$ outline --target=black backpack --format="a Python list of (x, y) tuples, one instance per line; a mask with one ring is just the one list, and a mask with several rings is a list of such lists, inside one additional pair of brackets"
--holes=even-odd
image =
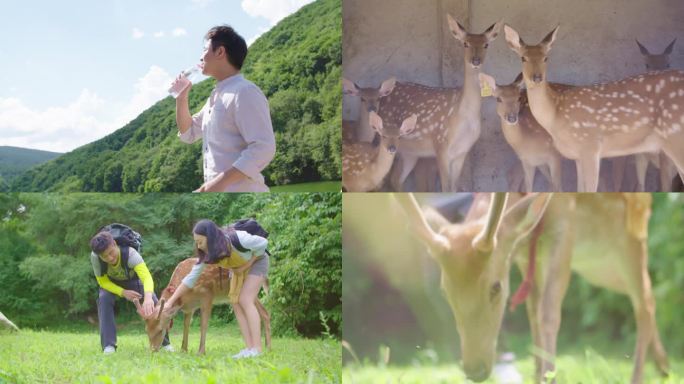
[[(142, 252), (142, 238), (140, 234), (124, 224), (114, 223), (103, 227), (98, 230), (98, 233), (104, 231), (110, 233), (119, 247), (121, 252), (121, 263), (124, 269), (127, 279), (130, 279), (130, 271), (128, 266), (129, 248), (133, 248), (140, 253)], [(98, 258), (101, 268), (101, 272), (103, 275), (107, 273), (108, 264), (99, 258)]]
[[(259, 236), (264, 238), (268, 238), (269, 234), (256, 220), (252, 218), (242, 219), (228, 225), (226, 229), (232, 245), (234, 247), (241, 252), (249, 252), (250, 250), (245, 248), (241, 245), (238, 237), (235, 231), (238, 230), (247, 232), (253, 235)], [(267, 249), (266, 254), (270, 255)]]

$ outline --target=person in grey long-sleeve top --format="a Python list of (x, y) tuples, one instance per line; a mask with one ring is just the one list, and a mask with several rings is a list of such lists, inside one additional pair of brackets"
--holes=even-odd
[[(269, 192), (261, 172), (271, 161), (275, 154), (275, 139), (271, 121), (268, 102), (262, 91), (254, 84), (243, 77), (240, 71), (247, 53), (247, 47), (244, 39), (228, 26), (218, 26), (211, 29), (205, 36), (206, 42), (201, 61), (203, 66), (202, 73), (218, 80), (216, 86), (203, 107), (199, 112), (191, 116), (188, 105), (188, 97), (191, 83), (176, 98), (176, 119), (179, 130), (178, 136), (184, 143), (192, 143), (202, 139), (204, 182), (195, 192)], [(190, 82), (183, 77), (179, 76), (175, 82)]]

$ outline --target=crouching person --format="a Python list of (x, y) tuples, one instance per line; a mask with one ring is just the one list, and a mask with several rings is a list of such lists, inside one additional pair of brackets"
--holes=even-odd
[[(122, 297), (129, 301), (134, 302), (143, 297), (142, 315), (146, 317), (153, 314), (157, 298), (154, 292), (154, 285), (152, 277), (141, 256), (135, 248), (126, 246), (118, 246), (110, 232), (102, 231), (93, 237), (90, 242), (92, 252), (90, 257), (95, 276), (99, 286), (99, 297), (97, 301), (101, 345), (105, 354), (115, 353), (117, 346), (117, 340), (114, 313), (114, 305), (117, 298)], [(166, 351), (173, 351), (166, 333), (162, 345)]]

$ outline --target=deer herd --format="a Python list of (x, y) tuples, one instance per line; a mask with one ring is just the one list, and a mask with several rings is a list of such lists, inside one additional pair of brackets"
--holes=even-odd
[[(404, 190), (404, 183), (420, 159), (434, 159), (442, 191), (456, 191), (466, 157), (480, 135), (482, 97), (486, 88), (497, 100), (497, 112), (505, 139), (519, 158), (524, 172), (525, 190), (531, 192), (537, 167), (545, 175), (554, 191), (561, 191), (561, 161), (568, 159), (575, 162), (577, 174), (577, 192), (594, 192), (598, 190), (601, 159), (610, 157), (614, 191), (622, 191), (622, 180), (627, 162), (625, 156), (635, 156), (638, 192), (644, 190), (647, 167), (652, 164), (660, 169), (660, 189), (669, 192), (674, 178), (684, 177), (684, 72), (669, 69), (669, 56), (676, 41), (671, 42), (662, 54), (652, 54), (637, 40), (638, 47), (645, 59), (647, 72), (611, 82), (584, 86), (552, 83), (547, 80), (547, 58), (558, 33), (558, 26), (536, 45), (526, 44), (516, 30), (500, 20), (480, 34), (470, 33), (447, 13), (447, 21), (452, 35), (464, 46), (464, 70), (462, 88), (434, 87), (388, 79), (378, 87), (363, 88), (348, 79), (343, 79), (343, 93), (361, 98), (361, 112), (357, 124), (343, 121), (343, 186), (346, 191)], [(522, 66), (521, 74), (509, 85), (498, 85), (493, 77), (481, 71), (488, 47), (503, 29), (508, 47), (520, 57)]]

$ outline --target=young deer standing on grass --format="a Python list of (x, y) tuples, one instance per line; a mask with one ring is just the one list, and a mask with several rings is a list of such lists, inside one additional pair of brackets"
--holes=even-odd
[(407, 118), (402, 122), (400, 127), (391, 123), (385, 124), (376, 112), (370, 112), (370, 125), (380, 137), (380, 144), (375, 147), (372, 143), (364, 142), (346, 143), (343, 149), (343, 186), (346, 191), (353, 192), (363, 192), (375, 190), (380, 186), (392, 166), (401, 138), (411, 133), (416, 126), (417, 116), (413, 115)]
[[(548, 174), (544, 172), (554, 191), (561, 191), (561, 185), (562, 181), (561, 170), (562, 157), (554, 146), (551, 136), (537, 123), (529, 109), (526, 92), (520, 88), (523, 84), (522, 73), (510, 84), (501, 86), (496, 84), (494, 78), (481, 72), (480, 79), (492, 89), (492, 94), (497, 100), (497, 112), (501, 121), (501, 126), (505, 139), (518, 155), (523, 167), (525, 183), (525, 192), (532, 192), (536, 168), (546, 166), (550, 169)], [(553, 84), (554, 87), (562, 87), (562, 85)]]
[(557, 337), (561, 322), (561, 307), (573, 270), (590, 283), (628, 296), (634, 309), (637, 331), (632, 384), (642, 383), (644, 358), (649, 350), (653, 353), (658, 370), (665, 376), (668, 371), (667, 356), (659, 337), (655, 317), (655, 303), (647, 267), (648, 255), (647, 239), (651, 200), (651, 194), (535, 194), (522, 197), (516, 194), (495, 193), (493, 197), (487, 194), (478, 194), (464, 222), (452, 224), (433, 210), (430, 214), (433, 227), (429, 226), (425, 215), (411, 194), (396, 194), (395, 198), (406, 212), (411, 234), (424, 243), (431, 255), (441, 266), (441, 287), (453, 312), (460, 337), (464, 372), (470, 380), (481, 382), (489, 377), (496, 354), (496, 345), (509, 293), (510, 264), (515, 263), (525, 276), (525, 282), (514, 296), (515, 304), (526, 299), (527, 312), (534, 344), (541, 352), (535, 357), (536, 382), (543, 382), (546, 373), (554, 371)]
[[(145, 319), (147, 332), (151, 349), (155, 351), (159, 350), (164, 335), (170, 328), (173, 316), (180, 310), (184, 313), (184, 322), (182, 351), (187, 352), (189, 328), (195, 311), (200, 308), (200, 341), (198, 354), (205, 354), (206, 333), (213, 305), (228, 304), (229, 282), (228, 270), (223, 269), (216, 265), (208, 265), (202, 273), (194, 287), (190, 289), (180, 298), (170, 315), (164, 314), (164, 306), (175, 290), (197, 262), (198, 258), (189, 258), (180, 262), (174, 271), (168, 286), (162, 293), (161, 299), (152, 316)], [(266, 345), (270, 349), (271, 347), (270, 315), (257, 297), (255, 305), (263, 323)], [(138, 312), (142, 317), (142, 309), (139, 302), (135, 301)]]
[(526, 45), (514, 29), (507, 25), (503, 27), (509, 47), (521, 57), (524, 76), (531, 110), (535, 118), (552, 136), (556, 147), (564, 156), (575, 161), (582, 192), (596, 192), (601, 158), (662, 151), (674, 162), (680, 173), (684, 174), (684, 81), (684, 72), (673, 70), (648, 73), (613, 82), (588, 86), (576, 86), (562, 92), (554, 91), (548, 84), (546, 63), (551, 46), (556, 38), (558, 26), (537, 45)]
[(343, 123), (343, 128), (356, 132), (352, 135), (346, 133), (347, 139), (352, 138), (352, 140), (366, 142), (372, 142), (376, 133), (369, 124), (369, 118), (370, 112), (378, 112), (380, 99), (389, 95), (394, 89), (396, 82), (396, 78), (392, 77), (383, 82), (380, 86), (376, 88), (372, 87), (362, 88), (355, 83), (343, 77), (343, 93), (346, 94), (360, 97), (361, 101), (361, 107), (358, 121), (354, 129), (352, 122), (347, 122), (345, 127)]
[(481, 100), (478, 75), (485, 59), (486, 51), (490, 42), (495, 39), (502, 25), (502, 20), (494, 24), (481, 34), (471, 34), (448, 14), (447, 16), (450, 31), (456, 39), (462, 42), (465, 49), (464, 56), (464, 81), (462, 89), (429, 87), (410, 83), (397, 83), (392, 93), (384, 98), (380, 106), (380, 114), (384, 120), (397, 124), (412, 114), (418, 115), (418, 122), (414, 133), (403, 139), (400, 147), (401, 169), (393, 183), (394, 190), (401, 191), (404, 182), (420, 157), (436, 157), (439, 173), (442, 191), (455, 190), (466, 156), (480, 135), (481, 118), (480, 114)]

